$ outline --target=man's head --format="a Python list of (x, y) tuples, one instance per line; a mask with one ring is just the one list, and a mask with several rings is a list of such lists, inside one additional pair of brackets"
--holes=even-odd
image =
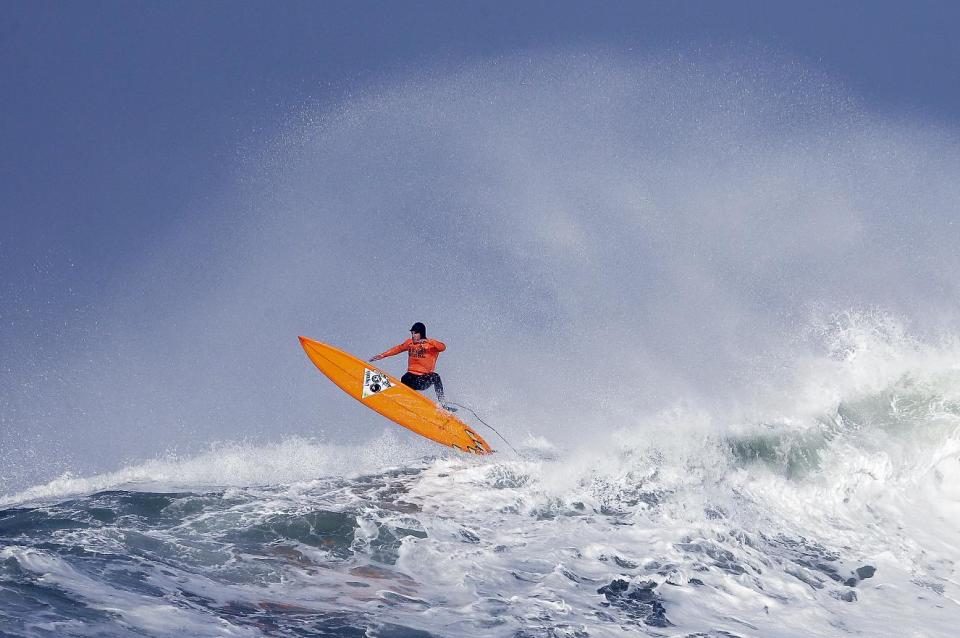
[(426, 338), (426, 329), (424, 324), (420, 322), (415, 322), (411, 328), (410, 331), (414, 339), (422, 339)]

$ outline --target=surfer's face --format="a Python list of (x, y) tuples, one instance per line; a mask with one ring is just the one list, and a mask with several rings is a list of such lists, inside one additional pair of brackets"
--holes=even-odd
[(418, 341), (422, 339), (420, 333), (414, 331), (410, 331), (412, 338), (414, 341)]

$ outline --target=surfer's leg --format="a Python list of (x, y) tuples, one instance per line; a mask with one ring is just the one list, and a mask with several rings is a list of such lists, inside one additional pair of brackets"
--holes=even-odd
[(442, 381), (440, 376), (436, 373), (431, 373), (429, 376), (432, 383), (434, 387), (438, 400), (441, 404), (444, 403), (444, 391)]
[(430, 384), (429, 380), (427, 379), (427, 375), (418, 375), (408, 372), (401, 377), (401, 383), (415, 390), (420, 391), (429, 388)]
[(440, 403), (444, 403), (444, 392), (441, 377), (436, 373), (431, 373), (423, 375), (419, 375), (408, 372), (401, 377), (401, 383), (417, 391), (423, 391), (429, 388), (433, 385)]

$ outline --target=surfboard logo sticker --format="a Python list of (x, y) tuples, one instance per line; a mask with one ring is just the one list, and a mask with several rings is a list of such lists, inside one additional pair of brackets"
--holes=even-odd
[(374, 395), (394, 386), (394, 384), (387, 378), (385, 374), (375, 370), (365, 369), (362, 394), (361, 398), (365, 398)]

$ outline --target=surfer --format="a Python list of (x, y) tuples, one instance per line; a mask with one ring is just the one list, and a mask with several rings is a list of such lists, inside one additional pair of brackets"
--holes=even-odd
[(404, 352), (408, 352), (408, 370), (401, 378), (401, 383), (417, 391), (422, 391), (433, 385), (440, 405), (444, 405), (444, 392), (441, 377), (434, 371), (439, 353), (444, 351), (446, 347), (444, 343), (434, 339), (426, 339), (426, 326), (422, 322), (417, 322), (410, 328), (411, 338), (400, 344), (368, 360), (372, 362)]

